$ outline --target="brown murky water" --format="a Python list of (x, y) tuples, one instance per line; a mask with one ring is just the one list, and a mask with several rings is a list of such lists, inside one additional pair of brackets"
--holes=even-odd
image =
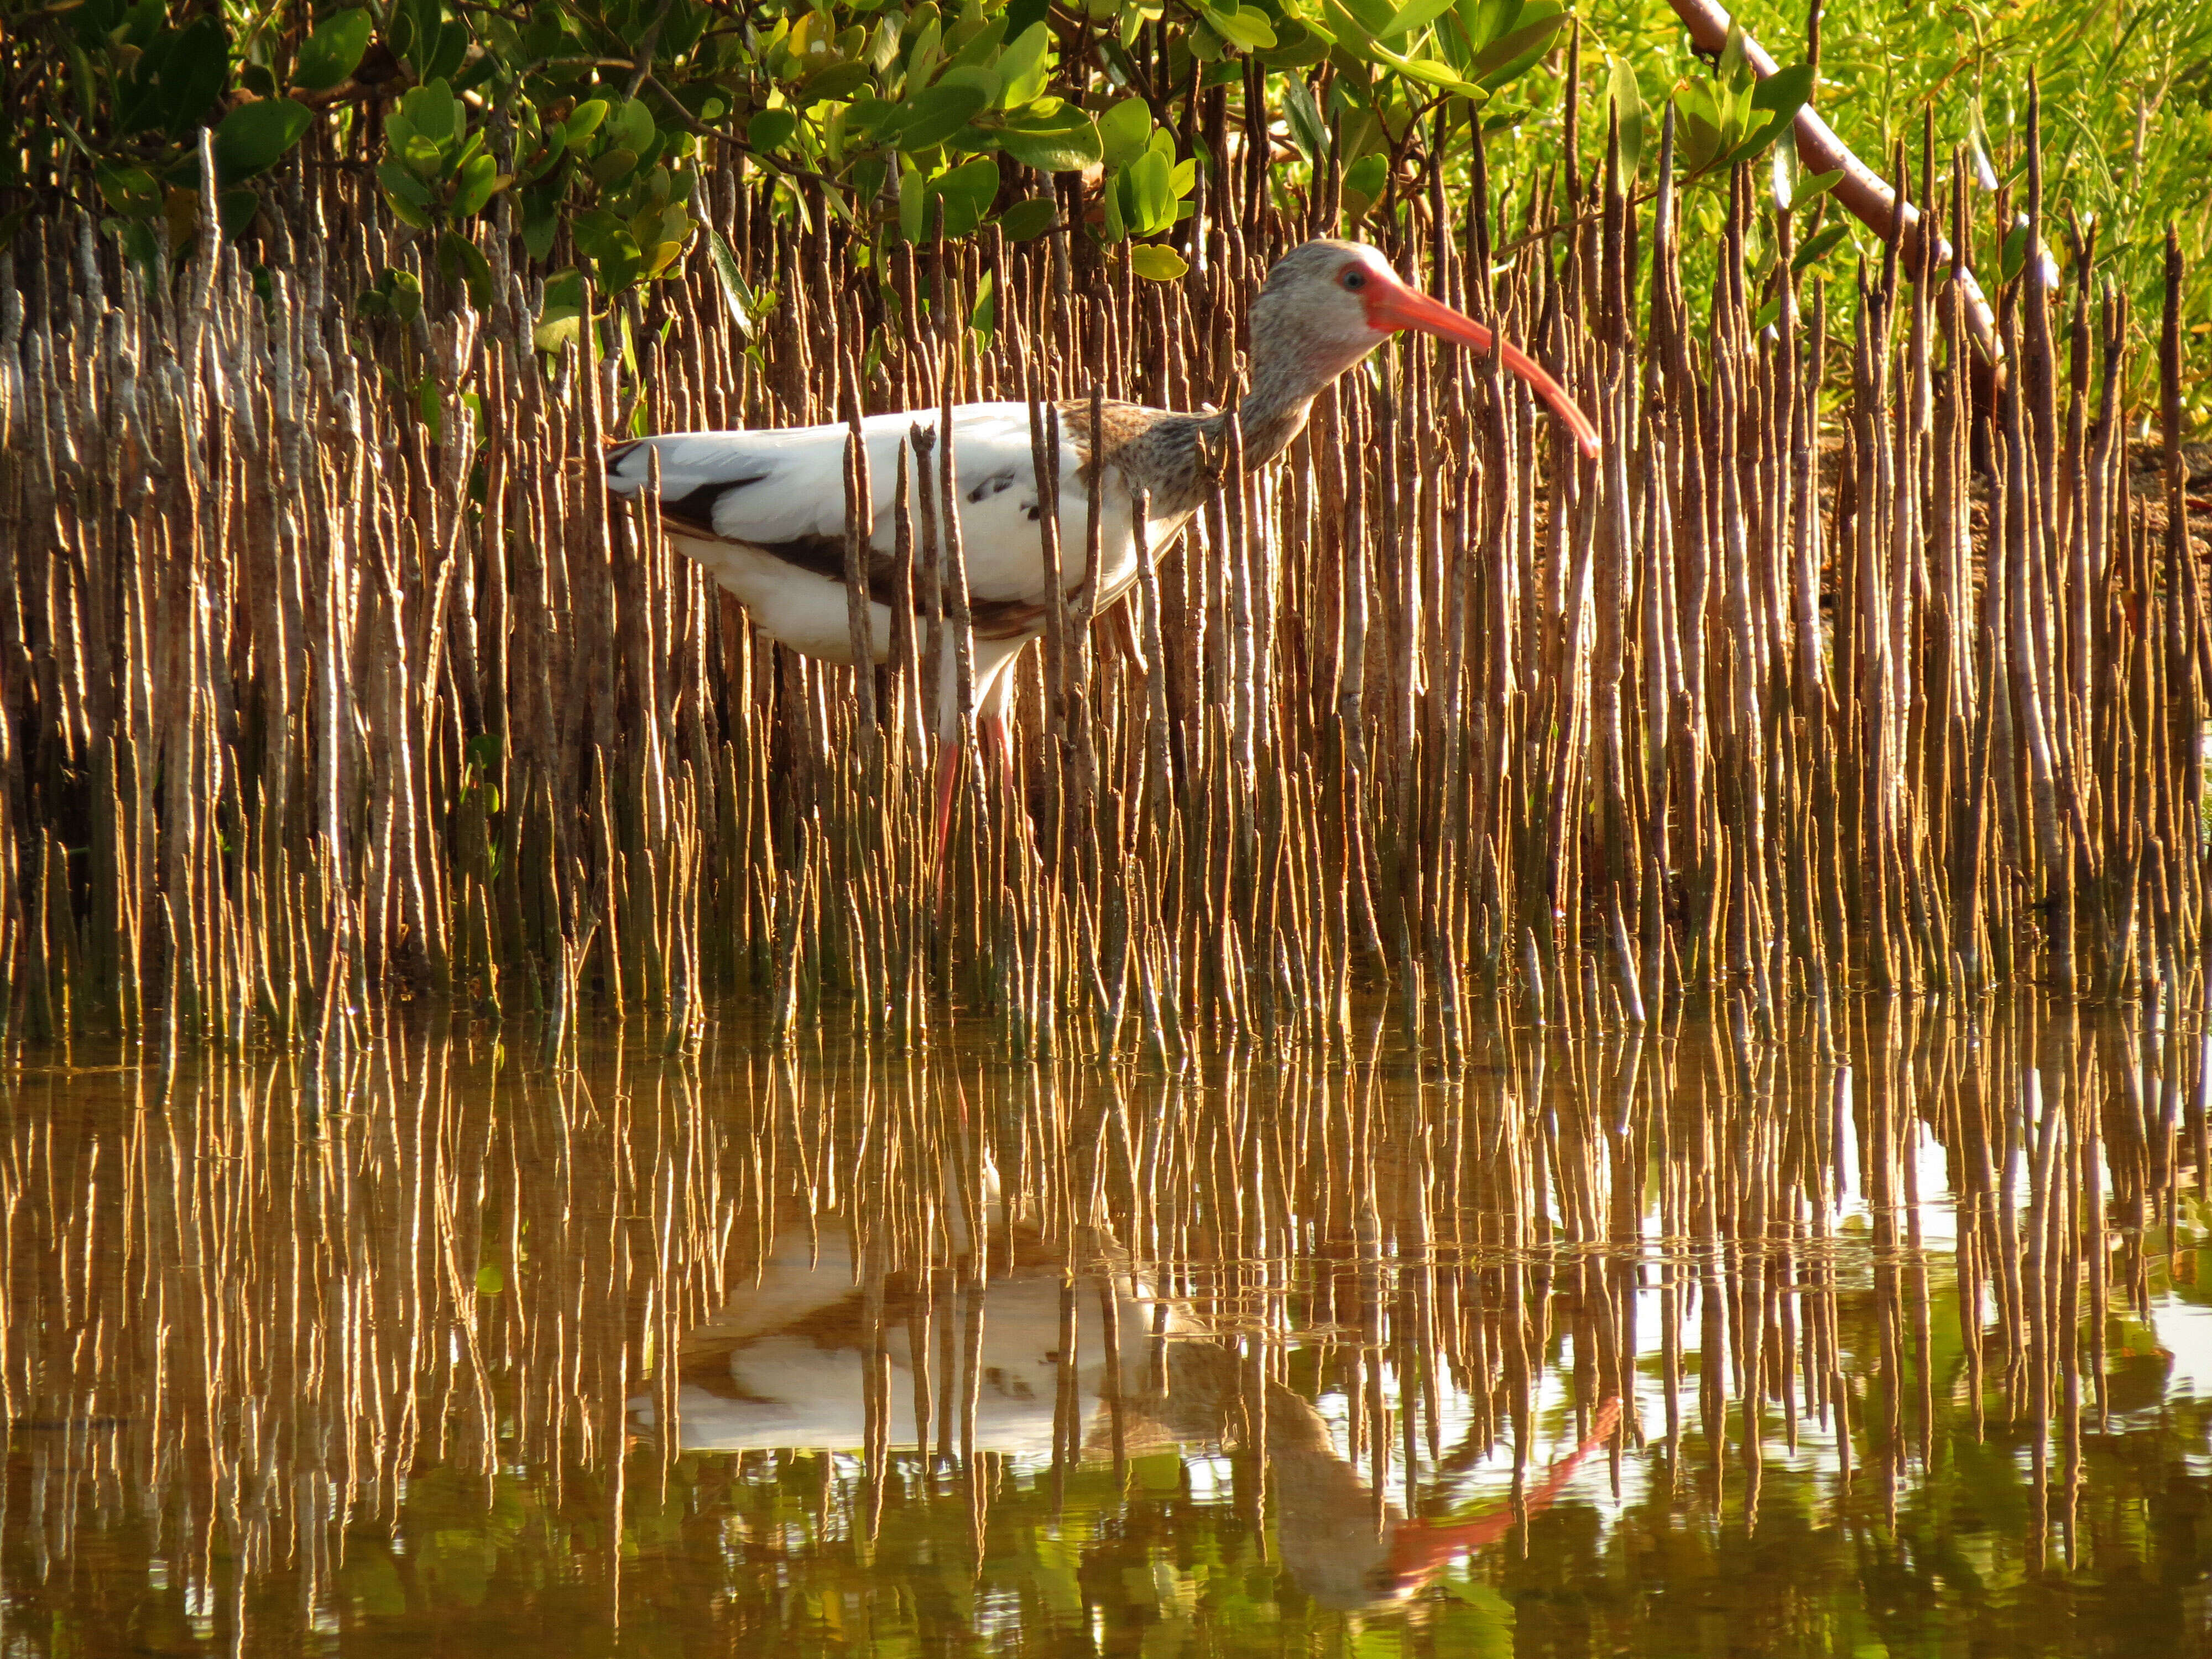
[(0, 1656), (805, 1653), (2160, 1655), (2212, 1652), (2212, 1245), (2204, 1200), (2206, 1054), (2199, 1024), (2128, 1012), (1855, 1007), (1830, 1059), (1808, 1032), (1763, 1043), (1728, 1025), (1576, 1041), (1521, 1029), (1494, 1036), (1463, 1077), (1432, 1073), (1379, 1035), (1368, 1052), (1224, 1056), (1188, 1075), (818, 1048), (777, 1060), (728, 1023), (690, 1060), (600, 1033), (574, 1072), (549, 1072), (483, 1033), (404, 1031), (340, 1066), (204, 1060), (166, 1071), (89, 1054), (0, 1080), (7, 1458), (0, 1479)]

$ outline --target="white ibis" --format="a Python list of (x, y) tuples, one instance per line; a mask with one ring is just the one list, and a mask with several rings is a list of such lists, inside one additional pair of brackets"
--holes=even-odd
[[(659, 453), (660, 520), (678, 547), (705, 566), (767, 635), (805, 654), (848, 664), (854, 656), (846, 571), (846, 425), (777, 430), (689, 433), (646, 438), (612, 447), (605, 457), (611, 490), (634, 496), (648, 483), (651, 451)], [(1486, 352), (1494, 345), (1492, 330), (1404, 283), (1375, 248), (1322, 238), (1299, 246), (1277, 262), (1252, 307), (1249, 390), (1237, 410), (1248, 467), (1279, 455), (1304, 427), (1312, 398), (1400, 329), (1413, 329)], [(972, 702), (981, 721), (1002, 731), (1012, 662), (1046, 628), (1045, 564), (1037, 526), (1040, 507), (1028, 405), (1000, 402), (958, 406), (951, 422), (958, 517), (974, 635)], [(1138, 576), (1132, 521), (1139, 493), (1147, 495), (1147, 541), (1162, 550), (1206, 500), (1228, 416), (1173, 412), (1115, 402), (1104, 406), (1103, 456), (1090, 454), (1087, 403), (1060, 407), (1058, 513), (1063, 549), (1083, 547), (1092, 461), (1102, 461), (1102, 555), (1093, 588), (1101, 611), (1124, 594)], [(893, 641), (895, 501), (900, 451), (917, 424), (933, 433), (939, 415), (932, 411), (873, 416), (861, 422), (871, 480), (869, 617), (873, 660), (885, 660)], [(1498, 343), (1503, 362), (1559, 415), (1587, 457), (1597, 453), (1597, 430), (1556, 380), (1510, 342)], [(957, 760), (958, 702), (949, 672), (937, 699), (939, 852), (944, 848)], [(1063, 559), (1063, 577), (1072, 595), (1084, 576), (1081, 556)]]

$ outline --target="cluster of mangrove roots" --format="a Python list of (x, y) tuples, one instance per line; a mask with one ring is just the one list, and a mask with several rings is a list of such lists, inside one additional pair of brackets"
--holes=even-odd
[[(0, 271), (0, 1019), (34, 1040), (92, 1025), (228, 1040), (343, 1038), (391, 998), (543, 1014), (556, 1044), (581, 1006), (651, 1011), (684, 1041), (714, 997), (763, 999), (779, 1031), (828, 1013), (912, 1042), (951, 1017), (984, 1015), (1020, 1050), (1145, 1045), (1176, 1055), (1213, 1033), (1341, 1042), (1355, 992), (1379, 983), (1449, 1053), (1492, 998), (1543, 1018), (1638, 1024), (1686, 992), (1740, 999), (1756, 1021), (1858, 988), (1971, 992), (2008, 981), (2130, 997), (2194, 981), (2206, 896), (2203, 763), (2208, 623), (2178, 423), (2179, 262), (2168, 258), (2161, 455), (2128, 441), (2124, 364), (2158, 322), (2134, 316), (2076, 238), (2063, 287), (2034, 259), (2000, 298), (1994, 364), (1948, 272), (1892, 250), (1841, 295), (1792, 271), (1802, 216), (1775, 215), (1741, 172), (1717, 204), (1600, 177), (1449, 196), (1441, 179), (1364, 227), (1413, 280), (1528, 343), (1600, 421), (1604, 453), (1585, 463), (1494, 363), (1414, 340), (1327, 393), (1283, 464), (1231, 483), (1113, 615), (1063, 604), (1020, 672), (1015, 795), (971, 767), (940, 891), (915, 728), (917, 655), (962, 627), (951, 469), (908, 481), (906, 575), (939, 599), (885, 671), (861, 678), (775, 647), (598, 474), (602, 444), (641, 431), (817, 422), (980, 398), (1225, 404), (1237, 391), (1248, 304), (1276, 255), (1339, 216), (1270, 197), (1263, 145), (1222, 143), (1198, 194), (1192, 272), (1172, 286), (1136, 280), (1082, 233), (892, 249), (875, 264), (787, 185), (726, 170), (704, 202), (742, 276), (699, 270), (562, 338), (494, 235), (483, 308), (428, 267), (422, 316), (362, 318), (354, 301), (386, 266), (419, 264), (353, 173), (303, 168), (278, 192), (248, 249), (207, 242), (165, 289), (125, 270), (89, 220), (34, 220)], [(1978, 229), (1961, 179), (1933, 194), (1963, 260)], [(2031, 246), (2066, 246), (2030, 165), (2023, 202)]]

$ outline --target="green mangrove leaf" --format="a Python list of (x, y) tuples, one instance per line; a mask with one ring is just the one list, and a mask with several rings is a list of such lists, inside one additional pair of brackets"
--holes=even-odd
[[(1150, 108), (1142, 98), (1133, 96), (1112, 106), (1096, 118), (1102, 149), (1102, 164), (1109, 168), (1121, 167), (1144, 151), (1153, 129)], [(1303, 93), (1303, 83), (1295, 83)]]
[(625, 148), (614, 148), (604, 151), (590, 162), (590, 170), (595, 183), (604, 187), (618, 182), (636, 170), (640, 159), (635, 153)]
[(727, 241), (710, 225), (705, 228), (708, 259), (730, 310), (732, 323), (740, 335), (749, 338), (755, 333), (755, 299)]
[(652, 149), (658, 132), (651, 108), (641, 99), (631, 99), (623, 101), (611, 117), (606, 142), (645, 155)]
[(1611, 64), (1607, 95), (1619, 122), (1621, 178), (1625, 181), (1635, 179), (1639, 169), (1645, 127), (1644, 107), (1633, 69), (1626, 59), (1615, 58)]
[(1328, 9), (1352, 24), (1354, 34), (1363, 43), (1379, 38), (1396, 15), (1397, 8), (1389, 0), (1327, 0)]
[(218, 228), (226, 238), (236, 239), (248, 228), (260, 204), (259, 194), (248, 185), (221, 190), (216, 203)]
[(982, 96), (982, 108), (994, 107), (999, 102), (1003, 86), (995, 68), (985, 64), (955, 63), (945, 69), (933, 84), (933, 90), (953, 87), (971, 87)]
[(389, 283), (380, 283), (384, 287), (390, 310), (403, 320), (410, 322), (421, 314), (422, 307), (422, 289), (419, 279), (409, 271), (388, 269), (385, 275)]
[(986, 100), (982, 91), (972, 86), (955, 85), (931, 88), (901, 106), (888, 135), (908, 151), (927, 149), (944, 142), (982, 109)]
[(769, 152), (778, 150), (788, 144), (795, 135), (798, 123), (795, 112), (787, 107), (761, 110), (750, 117), (746, 128), (747, 143), (756, 150)]
[(603, 123), (609, 111), (609, 105), (603, 100), (592, 99), (578, 103), (563, 125), (563, 137), (568, 146), (574, 148), (592, 136)]
[(1552, 38), (1567, 21), (1567, 14), (1557, 6), (1547, 4), (1522, 7), (1513, 27), (1476, 54), (1468, 71), (1486, 87), (1495, 89), (1515, 80), (1548, 50)]
[[(1471, 83), (1449, 65), (1438, 60), (1425, 58), (1398, 58), (1378, 46), (1375, 50), (1376, 55), (1399, 70), (1401, 75), (1477, 102), (1486, 100), (1488, 76), (1483, 84)], [(1532, 59), (1540, 53), (1531, 53)]]
[[(1809, 64), (1799, 64), (1779, 70), (1751, 89), (1747, 101), (1741, 99), (1740, 88), (1730, 94), (1729, 115), (1741, 117), (1741, 128), (1748, 131), (1727, 154), (1729, 165), (1750, 160), (1763, 153), (1790, 128), (1796, 113), (1812, 93), (1813, 70)], [(1741, 131), (1732, 120), (1729, 131)]]
[(325, 19), (301, 45), (296, 54), (291, 80), (294, 86), (313, 91), (329, 90), (341, 85), (352, 76), (364, 56), (373, 34), (374, 19), (367, 9), (355, 9)]
[(401, 106), (414, 130), (429, 143), (443, 147), (455, 142), (465, 131), (461, 106), (445, 80), (433, 81), (407, 94)]
[(1273, 47), (1260, 49), (1255, 54), (1267, 66), (1279, 70), (1293, 69), (1322, 61), (1333, 42), (1327, 34), (1306, 20), (1287, 16), (1277, 28), (1278, 40)]
[(1378, 153), (1361, 157), (1345, 170), (1341, 179), (1342, 189), (1348, 205), (1356, 212), (1363, 212), (1382, 195), (1388, 175), (1388, 158)]
[(1714, 99), (1703, 84), (1692, 82), (1678, 88), (1674, 100), (1677, 115), (1677, 146), (1686, 173), (1692, 178), (1709, 170), (1721, 153), (1723, 137), (1722, 118)]
[(95, 171), (96, 182), (104, 199), (116, 213), (132, 218), (149, 218), (160, 212), (162, 199), (160, 184), (147, 168), (101, 162)]
[[(420, 27), (416, 42), (404, 55), (422, 81), (449, 80), (464, 64), (471, 37), (466, 23), (455, 21), (441, 23), (431, 22)], [(437, 0), (424, 0), (424, 10), (434, 16), (438, 8)]]
[(1291, 138), (1310, 164), (1319, 165), (1328, 151), (1328, 127), (1310, 88), (1303, 77), (1287, 77), (1284, 84), (1283, 109)]
[(879, 74), (888, 71), (896, 61), (904, 27), (904, 20), (895, 15), (882, 19), (876, 26), (863, 55), (872, 69)]
[(222, 89), (228, 69), (228, 34), (216, 15), (205, 15), (167, 39), (167, 49), (155, 59), (160, 91), (159, 106), (163, 123), (172, 137), (181, 137), (198, 125)]
[(1784, 68), (1759, 83), (1752, 95), (1752, 107), (1790, 119), (1808, 100), (1813, 89), (1814, 70), (1810, 64), (1801, 63)]
[(1172, 168), (1169, 161), (1157, 151), (1149, 149), (1128, 167), (1126, 175), (1129, 202), (1128, 224), (1133, 234), (1149, 235), (1170, 228), (1175, 222), (1177, 200), (1173, 188)]
[(581, 309), (585, 303), (586, 286), (582, 272), (572, 266), (549, 275), (544, 285), (543, 304), (548, 309), (564, 307), (572, 310)]
[(995, 333), (995, 295), (993, 272), (986, 270), (978, 285), (976, 301), (971, 308), (968, 320), (968, 326), (982, 337), (987, 345)]
[(1819, 261), (1845, 239), (1849, 230), (1848, 222), (1839, 222), (1826, 226), (1817, 231), (1797, 249), (1791, 262), (1793, 270), (1801, 271)]
[[(1011, 113), (999, 135), (1003, 147), (1020, 162), (1042, 172), (1078, 171), (1103, 161), (1103, 149), (1098, 128), (1089, 114), (1073, 104), (1062, 104), (1050, 113)], [(1042, 110), (1045, 100), (1030, 106), (1031, 112)]]
[(1427, 26), (1452, 8), (1453, 0), (1407, 0), (1377, 34), (1377, 38), (1387, 40), (1398, 39)]
[(933, 181), (933, 189), (945, 202), (945, 234), (949, 237), (963, 237), (972, 234), (987, 213), (1001, 182), (997, 158), (981, 155), (951, 170)]
[(1008, 240), (1027, 240), (1044, 233), (1052, 227), (1057, 214), (1056, 204), (1048, 197), (1031, 197), (1011, 204), (996, 220), (1002, 234)]
[(1794, 211), (1806, 206), (1833, 188), (1844, 176), (1843, 169), (1799, 177), (1792, 191), (1789, 207)]
[(570, 222), (571, 234), (578, 250), (589, 258), (598, 258), (620, 252), (623, 242), (635, 243), (629, 232), (613, 213), (604, 208), (588, 208), (576, 214)]
[(495, 194), (512, 182), (511, 177), (498, 174), (496, 161), (489, 155), (480, 155), (471, 158), (462, 168), (459, 188), (453, 200), (452, 210), (457, 217), (468, 217), (481, 212)]
[(925, 181), (917, 171), (908, 166), (902, 167), (898, 202), (899, 228), (902, 238), (909, 244), (920, 244), (923, 240), (927, 223), (925, 212), (927, 195)]
[[(992, 61), (1006, 31), (1007, 19), (1003, 14), (992, 19), (981, 28), (966, 36), (949, 60), (946, 68), (984, 66)], [(954, 33), (959, 33), (968, 27), (965, 19)]]
[(434, 180), (447, 171), (445, 153), (440, 147), (418, 134), (410, 133), (390, 141), (388, 147), (393, 155), (418, 178), (427, 182)]
[(574, 307), (555, 307), (550, 305), (532, 331), (532, 343), (538, 350), (556, 355), (580, 339), (581, 313)]
[(1187, 260), (1173, 248), (1158, 244), (1133, 246), (1130, 251), (1131, 269), (1139, 276), (1155, 282), (1174, 281), (1184, 276), (1189, 269)]
[(1733, 85), (1741, 77), (1749, 73), (1746, 52), (1746, 35), (1740, 24), (1731, 21), (1716, 70), (1717, 78), (1724, 85)]
[(1206, 19), (1227, 42), (1246, 51), (1273, 47), (1278, 40), (1267, 15), (1256, 7), (1224, 5), (1204, 8)]
[(820, 102), (846, 99), (872, 79), (872, 71), (865, 61), (833, 64), (810, 75), (793, 95), (795, 102), (803, 106)]
[(1523, 9), (1523, 0), (1459, 0), (1457, 14), (1473, 50), (1478, 53), (1504, 37), (1516, 25)]
[[(905, 91), (910, 100), (925, 89), (942, 59), (942, 26), (933, 6), (921, 7), (908, 21), (907, 32), (914, 36), (914, 45), (908, 55)], [(919, 33), (914, 33), (925, 10), (929, 15), (919, 23)]]
[(398, 161), (387, 161), (378, 165), (377, 177), (384, 190), (387, 204), (402, 222), (417, 229), (428, 229), (431, 222), (429, 216), (434, 199), (428, 186)]
[(1045, 24), (1037, 21), (1025, 28), (1007, 46), (995, 67), (1003, 84), (1000, 101), (1005, 107), (1017, 107), (1031, 102), (1044, 93), (1049, 76), (1046, 53), (1050, 37)]
[(440, 267), (448, 280), (460, 283), (466, 290), (471, 304), (479, 309), (489, 307), (495, 295), (493, 276), (485, 255), (472, 240), (455, 231), (448, 230), (439, 240)]
[(845, 111), (845, 131), (854, 142), (873, 143), (884, 141), (896, 125), (902, 106), (865, 94), (851, 101)]

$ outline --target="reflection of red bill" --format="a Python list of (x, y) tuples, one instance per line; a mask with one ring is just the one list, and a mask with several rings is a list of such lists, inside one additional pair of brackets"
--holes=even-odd
[[(1410, 1521), (1398, 1528), (1393, 1540), (1386, 1573), (1395, 1587), (1405, 1588), (1425, 1580), (1456, 1556), (1486, 1547), (1504, 1536), (1522, 1516), (1510, 1507), (1463, 1523)], [(1584, 1459), (1612, 1438), (1620, 1414), (1620, 1401), (1616, 1397), (1606, 1400), (1599, 1408), (1589, 1435), (1569, 1457), (1554, 1465), (1543, 1481), (1528, 1493), (1522, 1512), (1530, 1518), (1546, 1508), (1565, 1486)]]

